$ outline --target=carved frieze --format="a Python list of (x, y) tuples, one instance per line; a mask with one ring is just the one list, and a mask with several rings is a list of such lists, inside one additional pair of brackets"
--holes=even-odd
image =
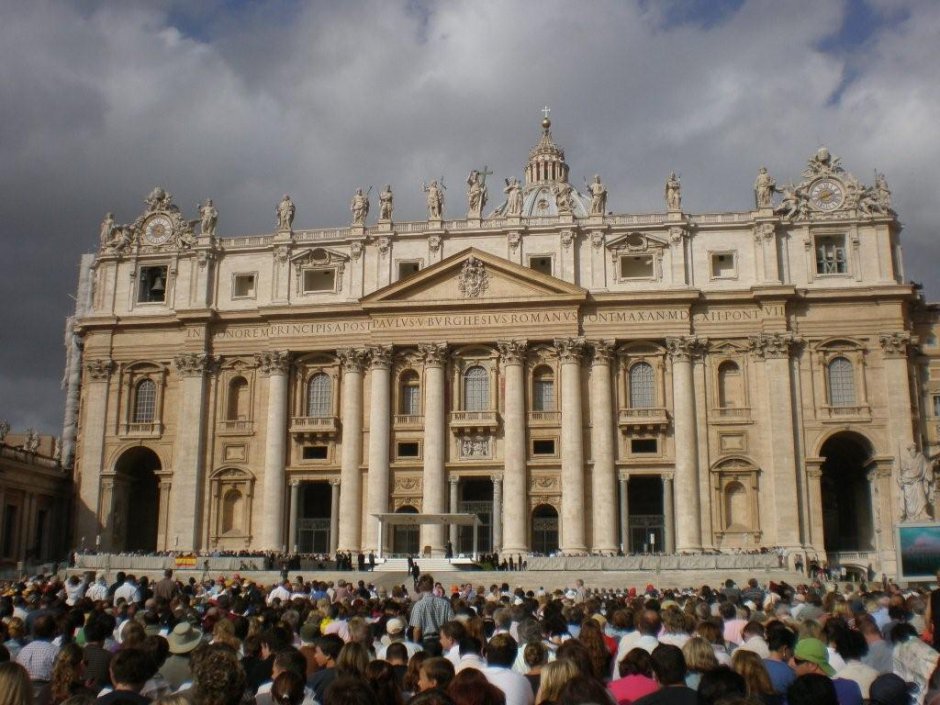
[(592, 231), (591, 234), (591, 243), (594, 248), (599, 249), (603, 247), (605, 238), (605, 233), (602, 231)]
[(480, 459), (487, 459), (491, 457), (491, 437), (482, 435), (473, 435), (461, 437), (458, 441), (459, 455), (461, 459), (469, 460)]
[(465, 262), (461, 269), (458, 279), (458, 289), (468, 298), (474, 298), (478, 297), (485, 291), (488, 286), (488, 276), (483, 262), (471, 256)]
[(433, 234), (429, 236), (428, 241), (429, 248), (432, 252), (436, 252), (440, 249), (442, 241), (441, 235), (437, 234)]
[(520, 232), (516, 231), (510, 231), (507, 235), (507, 241), (510, 248), (513, 251), (517, 250), (521, 242), (522, 237)]
[(419, 496), (401, 496), (392, 498), (392, 507), (395, 512), (406, 506), (415, 508), (420, 513), (422, 510), (422, 498)]
[(290, 353), (287, 351), (264, 351), (254, 355), (255, 361), (262, 375), (281, 374), (286, 374), (290, 365)]
[(543, 493), (555, 491), (559, 491), (560, 487), (560, 478), (556, 475), (536, 475), (531, 478), (530, 492), (539, 493)]
[(408, 476), (397, 476), (394, 478), (393, 491), (395, 494), (415, 492), (420, 492), (422, 488), (422, 483), (421, 478)]
[(361, 256), (363, 248), (363, 243), (356, 241), (351, 244), (350, 249), (351, 258), (358, 261)]
[(575, 233), (570, 230), (563, 230), (560, 234), (560, 238), (562, 246), (566, 249), (570, 248), (574, 240)]

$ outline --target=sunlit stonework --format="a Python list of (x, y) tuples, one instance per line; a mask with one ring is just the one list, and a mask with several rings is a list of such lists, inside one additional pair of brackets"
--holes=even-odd
[[(791, 556), (894, 571), (896, 523), (934, 518), (933, 467), (940, 403), (936, 311), (906, 280), (898, 224), (884, 175), (865, 186), (823, 147), (812, 156), (804, 173), (779, 183), (769, 167), (758, 169), (748, 211), (692, 213), (683, 210), (682, 191), (696, 186), (669, 173), (638, 175), (663, 185), (661, 207), (648, 213), (623, 212), (630, 194), (610, 194), (599, 174), (578, 189), (546, 116), (521, 176), (465, 165), (466, 193), (428, 175), (422, 187), (427, 220), (396, 222), (392, 186), (351, 194), (349, 226), (313, 229), (303, 223), (304, 205), (272, 193), (272, 233), (242, 237), (207, 198), (189, 221), (164, 189), (156, 187), (128, 225), (103, 220), (96, 254), (83, 257), (78, 309), (72, 323), (69, 399), (78, 423), (65, 431), (64, 457), (74, 457), (79, 496), (76, 536), (100, 536), (103, 549), (282, 549), (442, 553), (449, 539), (459, 553), (471, 550), (468, 534), (438, 526), (380, 532), (374, 514), (476, 512), (484, 522), (479, 549), (513, 553), (697, 553), (784, 546)], [(378, 198), (377, 224), (369, 223), (370, 196)]]

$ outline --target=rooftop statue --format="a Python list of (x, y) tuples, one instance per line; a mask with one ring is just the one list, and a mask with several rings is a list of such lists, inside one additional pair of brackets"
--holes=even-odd
[(555, 186), (554, 191), (557, 211), (559, 215), (564, 214), (573, 214), (572, 194), (573, 190), (569, 183), (562, 182)]
[(393, 194), (390, 185), (386, 184), (380, 195), (380, 220), (389, 221), (392, 219), (393, 209)]
[(521, 186), (517, 178), (513, 177), (505, 180), (506, 186), (503, 190), (507, 197), (504, 214), (508, 216), (521, 216), (523, 207), (523, 195)]
[(101, 223), (99, 233), (100, 246), (103, 248), (108, 246), (111, 240), (112, 233), (115, 226), (113, 215), (114, 214), (108, 211)]
[(218, 218), (218, 210), (214, 207), (212, 199), (207, 199), (204, 204), (198, 207), (200, 218), (201, 234), (211, 237), (215, 237), (216, 226)]
[(482, 215), (482, 210), (485, 206), (488, 198), (488, 192), (485, 182), (485, 178), (481, 178), (481, 173), (477, 170), (472, 170), (468, 176), (467, 180), (468, 188), (467, 192), (468, 202), (468, 218), (480, 218)]
[(426, 198), (429, 220), (438, 220), (442, 219), (444, 201), (443, 194), (437, 180), (432, 180), (431, 185), (423, 184), (422, 187), (427, 194)]
[(289, 195), (285, 194), (279, 203), (276, 209), (278, 230), (283, 231), (289, 231), (291, 230), (295, 214), (295, 207)]
[(756, 204), (757, 208), (771, 208), (773, 204), (773, 194), (778, 191), (775, 180), (769, 174), (766, 167), (761, 166), (754, 187)]
[(901, 457), (900, 466), (897, 482), (900, 489), (900, 507), (901, 521), (906, 522), (927, 521), (931, 520), (930, 511), (930, 503), (933, 493), (934, 482), (933, 463), (912, 443), (907, 448), (908, 457)]
[(370, 206), (367, 194), (363, 194), (362, 189), (358, 188), (350, 203), (350, 207), (353, 217), (353, 225), (364, 225), (365, 219), (368, 214)]
[(668, 211), (677, 211), (681, 210), (681, 184), (675, 172), (672, 172), (665, 185), (665, 198)]
[(607, 192), (606, 186), (601, 181), (599, 175), (595, 175), (591, 183), (587, 187), (591, 195), (591, 215), (602, 215), (606, 212)]

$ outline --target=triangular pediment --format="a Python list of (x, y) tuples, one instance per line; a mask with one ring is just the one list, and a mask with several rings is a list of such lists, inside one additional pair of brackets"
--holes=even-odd
[(631, 252), (647, 252), (655, 250), (660, 250), (668, 247), (668, 242), (662, 237), (647, 233), (637, 232), (631, 232), (620, 236), (612, 240), (607, 243), (607, 249), (610, 251), (626, 253)]
[(468, 248), (411, 276), (371, 293), (360, 301), (366, 308), (416, 304), (432, 305), (436, 303), (452, 305), (456, 303), (479, 304), (511, 303), (535, 299), (543, 300), (576, 302), (586, 299), (587, 292), (583, 288), (474, 248)]

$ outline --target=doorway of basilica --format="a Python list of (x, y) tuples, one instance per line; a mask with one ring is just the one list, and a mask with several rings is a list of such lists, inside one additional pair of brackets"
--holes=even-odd
[(476, 478), (460, 479), (460, 492), (461, 500), (458, 504), (458, 513), (475, 513), (480, 519), (481, 523), (478, 529), (473, 526), (458, 526), (458, 539), (455, 549), (458, 554), (471, 555), (474, 548), (474, 531), (478, 531), (478, 551), (482, 553), (489, 553), (492, 549), (493, 484), (491, 479)]
[[(392, 554), (401, 556), (408, 555), (420, 555), (420, 526), (394, 525), (392, 541)], [(405, 505), (396, 510), (396, 513), (418, 514), (418, 510), (414, 507), (409, 505)]]
[(542, 504), (535, 507), (532, 512), (532, 551), (537, 555), (551, 555), (559, 550), (559, 525), (557, 509), (547, 504)]
[(303, 482), (299, 488), (300, 496), (299, 500), (301, 509), (297, 529), (298, 552), (305, 553), (330, 554), (331, 502), (332, 489), (330, 483), (326, 481), (321, 482)]
[(159, 511), (159, 481), (156, 473), (162, 469), (158, 455), (148, 448), (141, 446), (129, 449), (120, 456), (115, 466), (110, 518), (112, 550), (151, 552), (157, 551)]
[(629, 545), (625, 550), (633, 554), (663, 552), (665, 548), (665, 525), (663, 501), (663, 480), (658, 476), (631, 476), (628, 483)]
[(822, 465), (821, 486), (824, 544), (827, 553), (867, 551), (874, 549), (874, 540), (871, 488), (867, 476), (872, 454), (870, 444), (863, 436), (847, 431), (834, 434), (823, 444), (820, 454), (825, 460)]

